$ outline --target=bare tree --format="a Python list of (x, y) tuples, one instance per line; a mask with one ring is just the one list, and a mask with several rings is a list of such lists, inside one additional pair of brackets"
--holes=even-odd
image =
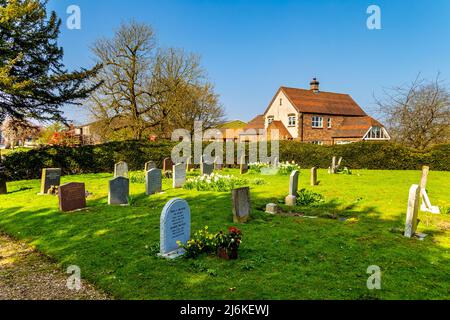
[[(209, 124), (215, 122), (214, 117), (221, 117), (223, 112), (218, 103), (217, 97), (212, 90), (212, 86), (206, 81), (205, 72), (201, 69), (198, 57), (177, 49), (157, 50), (153, 29), (149, 25), (132, 22), (120, 27), (113, 39), (103, 39), (96, 42), (93, 49), (99, 63), (103, 63), (103, 68), (99, 73), (96, 81), (102, 81), (104, 85), (91, 96), (89, 106), (94, 119), (99, 121), (98, 130), (102, 137), (142, 139), (145, 134), (156, 133), (165, 137), (170, 136), (169, 131), (178, 128), (190, 127), (191, 117), (196, 114), (198, 118), (207, 119)], [(198, 110), (200, 105), (204, 106), (202, 110)]]
[(36, 137), (39, 133), (40, 129), (36, 126), (29, 122), (25, 120), (19, 119), (9, 118), (5, 120), (1, 128), (2, 131), (7, 143), (7, 147), (13, 148), (18, 145), (24, 146), (27, 139)]
[(384, 91), (384, 100), (376, 99), (379, 108), (384, 117), (394, 141), (422, 150), (434, 144), (450, 142), (450, 93), (438, 74), (434, 81), (428, 81), (422, 78), (419, 74), (415, 80), (409, 85), (390, 88)]

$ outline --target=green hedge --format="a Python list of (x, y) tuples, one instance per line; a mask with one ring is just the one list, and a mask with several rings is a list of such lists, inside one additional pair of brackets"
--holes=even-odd
[[(121, 161), (127, 162), (131, 170), (142, 170), (146, 161), (154, 160), (161, 168), (163, 159), (170, 156), (172, 148), (177, 143), (169, 142), (149, 142), (128, 141), (124, 142), (115, 142), (94, 146), (85, 146), (73, 148), (65, 147), (48, 147), (20, 152), (15, 152), (5, 156), (3, 162), (8, 180), (14, 180), (35, 179), (40, 177), (41, 168), (54, 167), (62, 168), (64, 174), (74, 174), (108, 172), (112, 172), (116, 162)], [(450, 171), (450, 145), (439, 145), (425, 151), (421, 152), (387, 142), (373, 143), (364, 142), (338, 146), (319, 146), (283, 140), (280, 144), (280, 161), (295, 161), (303, 168), (309, 168), (315, 166), (321, 168), (328, 168), (331, 164), (332, 156), (343, 157), (343, 165), (355, 169), (417, 170), (424, 165), (429, 165), (432, 170), (441, 171)]]

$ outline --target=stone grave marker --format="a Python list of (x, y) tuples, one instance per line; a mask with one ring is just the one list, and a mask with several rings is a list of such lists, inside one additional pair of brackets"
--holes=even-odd
[(424, 212), (429, 212), (435, 214), (440, 214), (440, 208), (437, 206), (433, 206), (426, 190), (427, 186), (428, 177), (430, 169), (427, 165), (422, 168), (422, 174), (420, 186), (420, 197), (422, 200), (422, 204), (420, 210)]
[(250, 194), (250, 187), (244, 187), (232, 190), (232, 199), (233, 221), (236, 223), (244, 223), (248, 221), (250, 214), (251, 209)]
[(295, 170), (291, 173), (290, 180), (289, 189), (289, 193), (285, 200), (287, 206), (295, 206), (296, 204), (297, 197), (298, 193), (298, 187), (299, 171)]
[(221, 157), (216, 157), (214, 163), (214, 170), (215, 170), (219, 171), (223, 169), (223, 164), (220, 158)]
[(185, 245), (190, 238), (190, 226), (191, 222), (190, 215), (190, 209), (188, 203), (184, 200), (176, 198), (169, 201), (165, 206), (162, 211), (160, 219), (160, 256), (165, 258), (172, 259), (184, 254), (184, 250), (180, 249), (177, 243), (179, 240)]
[(153, 194), (162, 192), (162, 171), (159, 169), (150, 169), (146, 174), (146, 195), (153, 195)]
[(184, 163), (179, 163), (181, 164), (174, 165), (173, 168), (173, 188), (182, 188), (186, 182), (186, 167)]
[(115, 178), (120, 177), (129, 178), (129, 173), (128, 166), (126, 162), (125, 162), (122, 161), (116, 164), (115, 165), (114, 172), (114, 176)]
[(109, 189), (108, 204), (111, 205), (128, 205), (129, 203), (129, 179), (122, 177), (117, 177), (109, 181)]
[(145, 163), (144, 172), (148, 172), (151, 169), (157, 168), (156, 163), (154, 161), (150, 161)]
[(214, 164), (206, 162), (202, 162), (201, 165), (201, 175), (211, 175), (213, 173), (214, 169)]
[(191, 156), (189, 157), (187, 157), (186, 162), (186, 171), (189, 172), (196, 167), (195, 166), (193, 163), (193, 157)]
[(317, 178), (318, 177), (317, 174), (317, 168), (315, 167), (314, 166), (311, 170), (311, 186), (317, 186), (318, 183)]
[(60, 168), (46, 168), (42, 170), (41, 185), (40, 194), (42, 195), (46, 195), (51, 187), (54, 186), (60, 186), (61, 170)]
[(244, 155), (241, 157), (240, 166), (240, 174), (246, 174), (248, 171), (248, 165), (246, 161), (246, 157)]
[(164, 173), (169, 172), (171, 172), (172, 171), (173, 163), (171, 159), (172, 158), (165, 158), (163, 161), (163, 171)]
[(62, 212), (68, 212), (77, 210), (82, 209), (86, 207), (86, 198), (85, 183), (77, 183), (71, 182), (73, 183), (68, 183), (60, 186), (58, 194), (59, 200), (59, 207)]
[(274, 215), (280, 213), (280, 208), (277, 204), (271, 203), (270, 203), (266, 205), (266, 213), (272, 214)]
[(420, 187), (417, 185), (413, 185), (410, 189), (408, 202), (407, 213), (404, 236), (410, 238), (414, 236), (416, 232), (419, 221), (418, 220), (419, 201), (420, 197)]

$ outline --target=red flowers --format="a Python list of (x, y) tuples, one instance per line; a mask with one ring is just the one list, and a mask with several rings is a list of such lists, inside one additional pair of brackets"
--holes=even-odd
[(237, 229), (239, 228), (234, 227), (230, 227), (229, 230), (230, 233), (233, 233), (239, 235), (242, 233), (241, 230)]

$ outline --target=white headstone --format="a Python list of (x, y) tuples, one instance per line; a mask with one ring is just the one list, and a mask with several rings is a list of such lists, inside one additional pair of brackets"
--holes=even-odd
[(405, 228), (405, 232), (404, 236), (409, 238), (413, 237), (416, 232), (418, 224), (418, 215), (419, 205), (420, 193), (420, 189), (419, 185), (414, 185), (410, 188), (408, 201), (407, 214)]
[(173, 166), (173, 188), (182, 188), (186, 181), (186, 165), (182, 163), (178, 164)]
[(180, 249), (177, 243), (179, 241), (185, 245), (190, 238), (190, 209), (188, 203), (184, 200), (176, 198), (169, 201), (162, 210), (160, 221), (160, 256), (167, 258), (172, 259), (184, 254), (184, 250)]

